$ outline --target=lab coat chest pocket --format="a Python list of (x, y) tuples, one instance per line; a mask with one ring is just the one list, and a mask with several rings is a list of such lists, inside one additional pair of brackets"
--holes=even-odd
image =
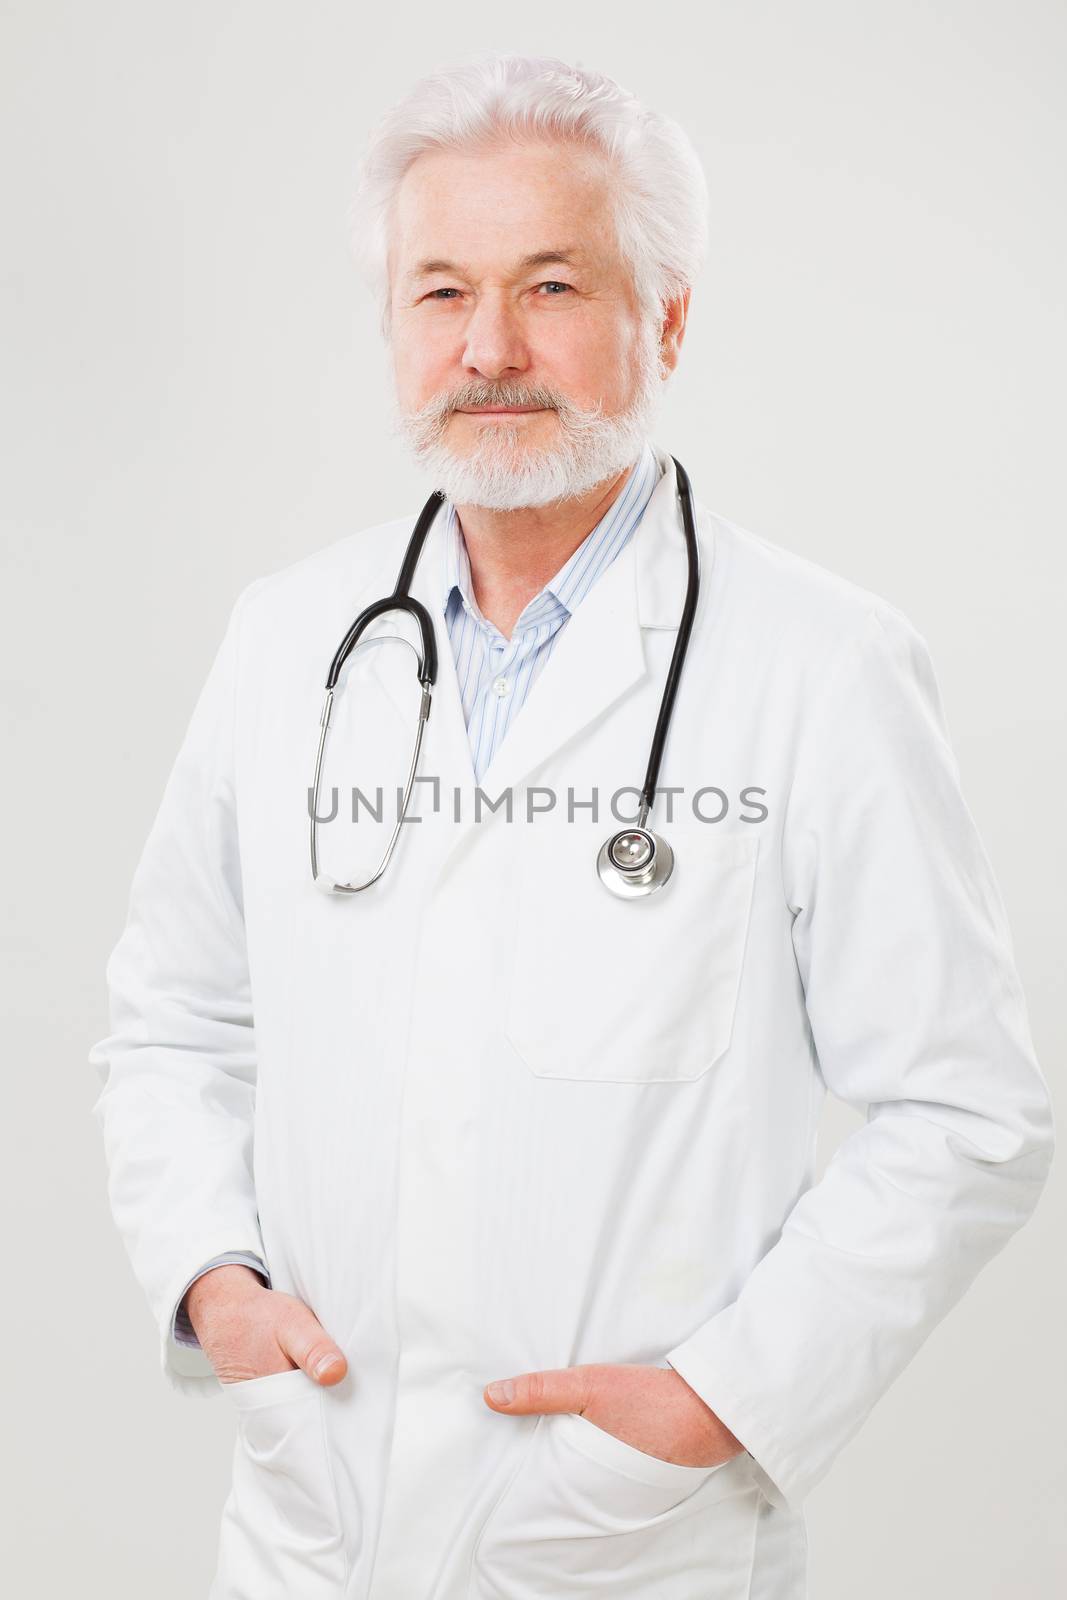
[(346, 1573), (346, 1557), (325, 1424), (326, 1391), (299, 1367), (284, 1372), (222, 1385), (237, 1410), (238, 1426), (231, 1493), (224, 1510), (219, 1549), (219, 1579), (223, 1593), (299, 1594), (302, 1600), (322, 1600), (340, 1596)]
[(541, 1077), (616, 1082), (692, 1081), (707, 1071), (729, 1047), (751, 908), (759, 843), (755, 831), (720, 834), (712, 824), (690, 819), (656, 828), (676, 852), (673, 875), (663, 887), (644, 897), (624, 901), (609, 893), (597, 874), (596, 857), (602, 841), (614, 828), (533, 822), (519, 841), (517, 922), (505, 1032), (529, 1070)]

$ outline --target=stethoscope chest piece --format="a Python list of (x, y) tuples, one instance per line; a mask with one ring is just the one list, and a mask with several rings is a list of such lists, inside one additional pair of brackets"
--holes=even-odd
[(597, 869), (601, 880), (609, 891), (621, 898), (628, 899), (648, 895), (665, 884), (670, 877), (674, 866), (674, 853), (667, 841), (643, 827), (631, 826), (618, 832), (605, 841), (597, 856)]

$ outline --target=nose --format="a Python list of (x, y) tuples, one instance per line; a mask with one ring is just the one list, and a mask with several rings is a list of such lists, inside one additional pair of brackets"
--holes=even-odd
[(505, 375), (525, 371), (530, 361), (519, 319), (504, 295), (484, 294), (477, 301), (466, 324), (463, 362), (469, 374), (479, 374), (486, 379), (495, 380)]

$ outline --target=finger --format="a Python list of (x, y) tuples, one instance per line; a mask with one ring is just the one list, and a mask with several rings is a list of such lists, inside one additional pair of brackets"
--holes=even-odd
[(561, 1369), (553, 1369), (523, 1374), (509, 1379), (495, 1380), (485, 1387), (484, 1396), (491, 1408), (514, 1414), (582, 1412), (589, 1403), (600, 1368), (592, 1364)]
[(278, 1334), (279, 1342), (291, 1360), (306, 1371), (316, 1381), (328, 1386), (341, 1381), (347, 1373), (347, 1360), (340, 1348), (326, 1333), (312, 1311), (307, 1306), (297, 1306), (293, 1311)]

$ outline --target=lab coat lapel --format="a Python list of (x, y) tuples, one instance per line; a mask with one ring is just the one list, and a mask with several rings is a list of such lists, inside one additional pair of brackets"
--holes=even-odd
[(638, 613), (632, 538), (594, 585), (564, 625), (523, 707), (518, 711), (482, 778), (482, 788), (493, 797), (529, 779), (536, 781), (537, 769), (620, 698), (646, 671)]

